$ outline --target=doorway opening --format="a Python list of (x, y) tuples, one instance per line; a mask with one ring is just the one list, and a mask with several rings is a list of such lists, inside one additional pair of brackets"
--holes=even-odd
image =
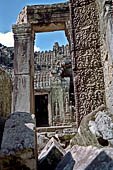
[(42, 52), (46, 51), (53, 50), (53, 46), (55, 42), (58, 42), (60, 46), (64, 45), (64, 46), (68, 44), (69, 44), (69, 43), (66, 36), (65, 31), (55, 31), (51, 32), (47, 32), (35, 33), (35, 48), (37, 45), (38, 50), (35, 51), (39, 51)]
[[(34, 66), (35, 70), (34, 81), (34, 85), (35, 95), (39, 95), (40, 96), (35, 96), (35, 103), (36, 123), (37, 127), (57, 126), (61, 126), (64, 122), (65, 120), (66, 124), (68, 124), (75, 121), (74, 92), (73, 83), (72, 64), (70, 51), (70, 47), (66, 36), (65, 35), (65, 31), (52, 31), (54, 32), (38, 33), (37, 34), (36, 44), (37, 44), (40, 50), (40, 51), (34, 53)], [(45, 96), (49, 99), (47, 100), (45, 107), (41, 100), (45, 100), (43, 94), (49, 94)], [(63, 42), (59, 42), (59, 38), (64, 41)], [(66, 115), (68, 114), (69, 116)]]
[(36, 122), (36, 126), (39, 127), (45, 127), (49, 126), (48, 117), (48, 95), (46, 94), (42, 95), (35, 95), (35, 110)]

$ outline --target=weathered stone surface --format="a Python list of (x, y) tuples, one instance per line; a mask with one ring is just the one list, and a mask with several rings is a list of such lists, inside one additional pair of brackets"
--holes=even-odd
[(13, 25), (13, 29), (15, 42), (15, 46), (14, 51), (15, 51), (14, 56), (14, 72), (16, 75), (21, 74), (26, 74), (30, 73), (31, 69), (31, 67), (30, 67), (32, 63), (33, 59), (33, 57), (32, 52), (34, 55), (33, 40), (32, 29), (30, 24), (24, 24), (20, 25)]
[(71, 152), (70, 152), (66, 153), (66, 155), (64, 157), (57, 166), (55, 170), (65, 170), (63, 169), (68, 170), (72, 170), (75, 163), (75, 161), (72, 156)]
[(54, 138), (50, 138), (52, 139), (50, 140), (42, 151), (40, 155), (39, 156), (39, 164), (38, 168), (39, 170), (46, 169), (53, 170), (55, 169), (57, 165), (65, 154), (65, 151), (63, 149)]
[(76, 105), (76, 119), (79, 127), (81, 121), (83, 117), (93, 111), (101, 105), (104, 104), (104, 96), (105, 92), (104, 85), (104, 78), (102, 65), (101, 60), (101, 47), (100, 34), (99, 21), (99, 17), (98, 8), (96, 4), (96, 1), (78, 0), (74, 0), (72, 1), (71, 2), (70, 9), (71, 13), (70, 17), (71, 23), (71, 31), (70, 29), (71, 35), (70, 39), (71, 41), (71, 48), (72, 62), (72, 66), (74, 74), (74, 82)]
[(14, 113), (9, 115), (7, 120), (6, 120), (1, 147), (0, 154), (0, 168), (3, 169), (7, 168), (8, 170), (13, 166), (17, 169), (25, 168), (27, 170), (33, 170), (35, 165), (34, 154), (34, 133), (33, 129), (34, 125), (34, 122), (32, 118), (30, 113), (20, 112), (16, 112)]
[(34, 131), (28, 127), (29, 122), (30, 123), (34, 124), (34, 122), (32, 118), (31, 117), (30, 113), (20, 112), (16, 112), (14, 113), (9, 115), (7, 120), (6, 121), (4, 130), (2, 143), (1, 146), (1, 152), (2, 152), (9, 155), (14, 153), (14, 152), (26, 149), (33, 149), (34, 147)]
[[(19, 15), (17, 20), (17, 24), (27, 23), (31, 23), (33, 25), (33, 29), (37, 32), (47, 32), (56, 30), (64, 30), (65, 28), (65, 24), (69, 19), (69, 3), (59, 3), (61, 4), (44, 5), (38, 5), (26, 6)], [(46, 25), (47, 23), (47, 27)]]
[[(77, 135), (75, 135), (75, 136), (71, 141), (71, 145), (76, 145), (76, 144), (84, 146), (91, 146), (89, 145), (101, 147), (103, 146), (99, 143), (98, 139), (97, 135), (98, 137), (98, 132), (100, 135), (100, 131), (99, 133), (96, 128), (94, 129), (93, 127), (93, 133), (90, 131), (89, 126), (89, 122), (94, 121), (95, 119), (95, 115), (100, 111), (101, 111), (105, 110), (105, 106), (103, 105), (101, 105), (101, 106), (96, 109), (96, 110), (85, 116), (82, 120), (79, 128), (78, 131)], [(108, 123), (107, 127), (109, 125)]]
[(5, 122), (5, 121), (0, 115), (0, 148), (1, 150), (1, 145), (3, 133)]
[[(34, 79), (34, 46), (33, 42), (34, 40), (34, 36), (32, 31), (31, 24), (22, 24), (18, 25), (13, 25), (14, 38), (15, 42), (14, 57), (14, 84), (13, 93), (12, 108), (12, 112), (29, 112), (34, 113), (34, 87), (33, 83)], [(23, 105), (24, 102), (24, 107)]]
[[(6, 71), (2, 68), (0, 66), (0, 149), (1, 147), (2, 137), (3, 133), (5, 120), (10, 113), (11, 111), (11, 97), (12, 83), (10, 77)], [(6, 49), (6, 48), (4, 49), (4, 46), (0, 46), (0, 52), (3, 48), (5, 52), (3, 54), (4, 55), (6, 51), (5, 51)], [(4, 59), (3, 61), (5, 62)], [(1, 59), (1, 55), (0, 57)]]
[(13, 94), (12, 101), (12, 109), (15, 111), (22, 112), (20, 111), (25, 112), (29, 112), (30, 110), (30, 96), (31, 98), (30, 94), (30, 92), (31, 94), (30, 89), (31, 91), (30, 86), (31, 88), (30, 83), (30, 76), (28, 75), (15, 75), (14, 78)]
[(103, 170), (112, 170), (113, 168), (113, 148), (109, 148), (99, 149), (95, 147), (90, 146), (86, 147), (76, 145), (74, 146), (73, 146), (71, 150), (67, 153), (63, 159), (59, 164), (55, 170)]
[(7, 118), (8, 114), (12, 113), (11, 112), (11, 97), (12, 83), (10, 77), (4, 70), (0, 68), (0, 116), (5, 119)]
[(96, 0), (96, 2), (98, 7), (99, 15), (99, 20), (100, 32), (102, 47), (101, 46), (102, 59), (104, 74), (105, 89), (105, 93), (107, 108), (108, 108), (110, 113), (113, 114), (113, 73), (113, 39), (113, 5), (112, 0), (107, 0), (109, 1), (103, 0)]
[[(32, 24), (33, 33), (36, 32), (42, 32), (60, 30), (64, 29), (70, 36), (71, 51), (74, 82), (75, 93), (76, 105), (76, 120), (79, 126), (81, 121), (83, 117), (98, 108), (101, 104), (105, 104), (105, 90), (106, 92), (106, 102), (109, 109), (112, 108), (112, 75), (112, 58), (113, 48), (112, 44), (113, 39), (112, 28), (112, 5), (111, 1), (91, 1), (83, 0), (85, 1), (77, 0), (78, 1), (72, 0), (70, 3), (70, 19), (71, 27), (66, 26), (69, 21), (69, 3), (49, 5), (43, 6), (45, 5), (37, 6), (39, 5), (31, 6), (26, 6), (22, 11), (19, 16), (17, 20), (17, 25), (13, 26), (17, 29), (14, 34), (21, 33), (20, 43), (21, 49), (18, 50), (20, 54), (22, 48), (22, 53), (20, 58), (18, 58), (18, 62), (22, 63), (21, 59), (25, 61), (27, 72), (29, 69), (28, 63), (27, 65), (28, 60), (24, 60), (26, 58), (24, 51), (23, 47), (27, 48), (25, 44), (22, 45), (22, 41), (29, 46), (25, 39), (24, 29), (26, 33), (30, 33), (26, 26)], [(105, 69), (103, 74), (103, 67), (102, 58), (104, 58), (103, 61), (107, 60), (104, 65)], [(16, 35), (15, 43), (20, 38)], [(104, 84), (104, 74), (106, 78), (105, 81), (105, 87)], [(20, 69), (23, 67), (20, 63)], [(66, 31), (67, 27), (70, 31)], [(107, 84), (107, 79), (109, 80)], [(109, 66), (106, 64), (109, 63)]]
[(89, 128), (92, 133), (93, 134), (97, 137), (100, 137), (104, 139), (109, 141), (109, 143), (113, 144), (113, 116), (111, 115), (106, 111), (107, 112), (103, 111), (100, 111), (91, 119), (95, 121), (89, 121), (89, 125), (88, 123)]
[(37, 133), (37, 139), (38, 147), (38, 151), (39, 155), (49, 141), (49, 138), (48, 138), (43, 135)]

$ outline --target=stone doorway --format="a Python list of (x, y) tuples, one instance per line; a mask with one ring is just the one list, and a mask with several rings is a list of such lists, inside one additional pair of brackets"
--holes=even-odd
[(44, 95), (35, 95), (35, 110), (36, 122), (36, 126), (39, 127), (44, 127), (49, 126), (48, 117), (48, 95), (46, 94), (42, 94)]
[[(42, 53), (38, 54), (36, 58), (34, 56), (34, 42), (36, 33), (52, 32), (57, 31), (64, 31), (70, 45), (70, 32), (69, 9), (69, 3), (61, 3), (57, 4), (42, 6), (39, 5), (27, 7), (19, 16), (17, 20), (17, 24), (13, 26), (14, 37), (15, 45), (15, 52), (14, 77), (13, 100), (12, 112), (20, 111), (34, 113), (35, 109), (35, 103), (34, 99), (35, 91), (39, 95), (45, 92), (49, 93), (48, 94), (48, 113), (46, 125), (53, 126), (57, 126), (68, 125), (75, 121), (75, 108), (69, 100), (70, 98), (69, 91), (70, 87), (70, 83), (73, 79), (73, 73), (70, 77), (70, 68), (72, 70), (71, 60), (70, 58), (68, 63), (67, 57), (71, 58), (70, 54), (70, 49), (68, 46), (60, 48), (57, 42), (56, 42), (52, 51), (48, 53), (47, 50), (42, 56)], [(38, 58), (36, 64), (42, 67), (44, 66), (48, 66), (47, 73), (44, 67), (40, 72), (40, 70), (34, 71), (34, 59)], [(28, 14), (31, 10), (33, 18), (26, 21), (20, 17), (22, 13)], [(61, 53), (64, 52), (67, 51), (64, 58)], [(46, 12), (48, 17), (44, 17)], [(38, 15), (34, 16), (37, 12), (38, 10)], [(39, 117), (36, 116), (37, 122)], [(34, 83), (34, 78), (37, 80)], [(45, 126), (41, 124), (38, 126)], [(62, 61), (65, 58), (65, 62)], [(42, 65), (42, 61), (45, 62)], [(52, 67), (52, 70), (48, 69)], [(56, 57), (56, 52), (58, 54)], [(39, 104), (40, 107), (40, 101)]]
[[(70, 40), (69, 21), (69, 3), (67, 2), (68, 3), (64, 3), (49, 5), (45, 5), (27, 6), (22, 10), (18, 17), (17, 22), (13, 27), (14, 39), (15, 52), (14, 77), (13, 99), (12, 102), (12, 112), (16, 112), (17, 111), (34, 113), (34, 83), (33, 85), (34, 79), (34, 46), (35, 34), (38, 33), (47, 32), (60, 31), (64, 30), (68, 40)], [(49, 123), (52, 124), (52, 122)], [(27, 102), (22, 102), (25, 101)]]

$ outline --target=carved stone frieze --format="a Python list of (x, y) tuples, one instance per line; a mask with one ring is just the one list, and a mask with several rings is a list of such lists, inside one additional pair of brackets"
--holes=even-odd
[(87, 50), (81, 49), (83, 50), (76, 50), (75, 55), (76, 53), (76, 57), (77, 58), (73, 57), (73, 61), (75, 62), (75, 71), (76, 69), (78, 70), (89, 69), (99, 67), (99, 68), (102, 67), (101, 58), (100, 51), (99, 47), (98, 49), (96, 48), (88, 48)]
[[(97, 11), (95, 3), (92, 3), (84, 6), (78, 7), (72, 7), (73, 13), (72, 13), (74, 18), (73, 19), (73, 28), (77, 29), (78, 28), (82, 27), (82, 29), (85, 29), (85, 27), (87, 28), (88, 26), (92, 26), (94, 29), (94, 25), (95, 27), (98, 23), (98, 18)], [(96, 27), (95, 29), (97, 29)]]
[(74, 7), (82, 7), (86, 5), (88, 5), (93, 2), (95, 2), (95, 0), (71, 0), (72, 5), (71, 3), (72, 7), (76, 8)]
[(72, 66), (74, 74), (73, 73), (74, 79), (74, 88), (76, 95), (75, 94), (76, 102), (76, 115), (78, 126), (79, 126), (81, 121), (83, 117), (91, 112), (104, 103), (104, 82), (103, 69), (101, 61), (101, 49), (100, 51), (101, 43), (100, 37), (99, 22), (99, 16), (97, 8), (95, 1), (77, 0), (72, 0), (70, 8), (71, 12), (71, 34), (70, 32), (71, 40), (71, 46), (72, 62)]
[(90, 30), (90, 26), (89, 28), (81, 30), (78, 32), (76, 32), (76, 35), (75, 40), (76, 38), (75, 46), (76, 50), (77, 50), (88, 48), (92, 48), (90, 47), (94, 48), (94, 47), (98, 48), (100, 46), (99, 33), (95, 32), (91, 29)]
[[(104, 90), (104, 88), (103, 83), (104, 79), (103, 75), (102, 78), (101, 76), (103, 72), (103, 69), (101, 68), (97, 69), (99, 68), (97, 68), (93, 69), (81, 70), (74, 72), (74, 81), (76, 85), (77, 91), (80, 92), (84, 92), (89, 88), (96, 90)], [(101, 77), (101, 80), (100, 78)]]

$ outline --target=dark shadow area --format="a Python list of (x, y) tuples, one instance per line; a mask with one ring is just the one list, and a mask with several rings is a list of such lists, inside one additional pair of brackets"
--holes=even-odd
[(23, 164), (21, 158), (17, 156), (7, 156), (4, 158), (0, 158), (0, 170), (30, 170), (30, 168), (29, 168), (25, 165)]
[(68, 170), (73, 170), (73, 168), (75, 164), (75, 160), (73, 160), (71, 152), (68, 152), (60, 162), (57, 166), (55, 170), (65, 170), (63, 169)]
[(100, 145), (104, 146), (108, 146), (109, 144), (108, 140), (106, 140), (101, 137), (97, 138), (97, 139)]
[(103, 150), (90, 164), (90, 166), (89, 164), (87, 168), (84, 169), (87, 170), (113, 170), (113, 161)]
[(38, 170), (55, 170), (55, 169), (60, 161), (62, 160), (60, 159), (64, 156), (63, 155), (56, 147), (53, 147), (52, 150), (51, 150), (43, 157), (39, 160), (38, 165)]
[(48, 95), (47, 94), (45, 95), (35, 95), (35, 108), (36, 122), (36, 126), (39, 127), (44, 127), (48, 126)]
[(5, 122), (5, 121), (0, 115), (0, 148), (1, 150), (1, 146), (3, 134)]

